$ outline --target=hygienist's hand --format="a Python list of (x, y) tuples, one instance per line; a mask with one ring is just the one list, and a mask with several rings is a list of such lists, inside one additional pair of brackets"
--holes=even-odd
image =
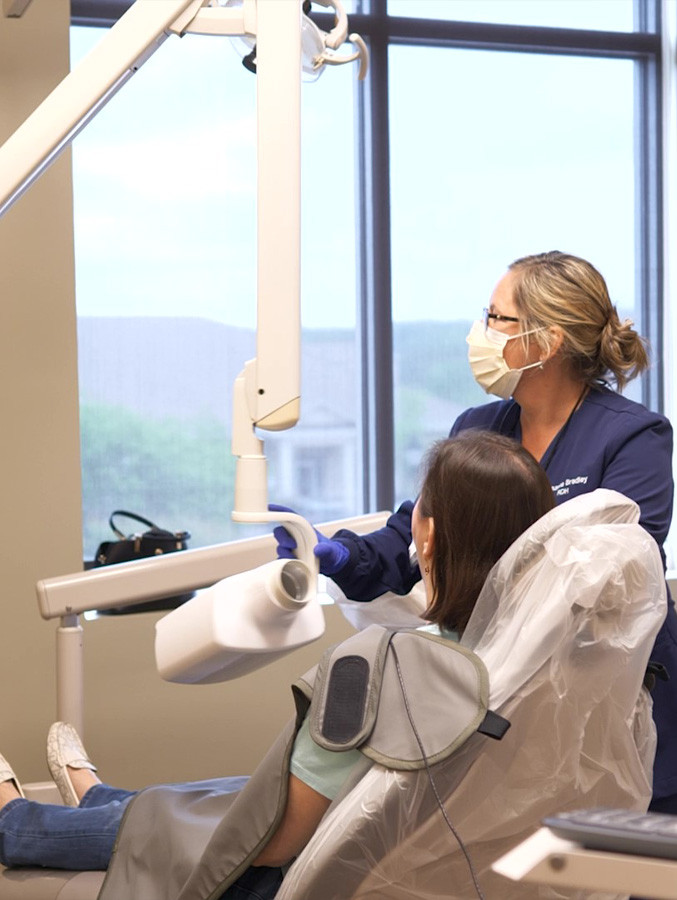
[[(314, 553), (320, 563), (320, 573), (327, 576), (331, 576), (343, 568), (350, 555), (348, 549), (341, 543), (326, 537), (314, 528), (318, 542), (314, 548)], [(278, 543), (277, 552), (278, 558), (295, 558), (296, 541), (284, 526), (280, 525), (273, 530), (273, 534)], [(269, 504), (268, 509), (272, 512), (289, 512), (294, 513), (295, 511), (287, 507), (275, 504)]]

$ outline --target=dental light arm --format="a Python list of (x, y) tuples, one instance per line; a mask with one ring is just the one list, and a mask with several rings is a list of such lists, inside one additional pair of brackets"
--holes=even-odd
[[(301, 21), (285, 13), (283, 3), (269, 4), (276, 7), (275, 20), (270, 9), (264, 19), (260, 14), (256, 35), (257, 104), (258, 114), (258, 176), (257, 359), (247, 362), (234, 384), (232, 453), (237, 459), (233, 520), (240, 522), (281, 521), (280, 517), (267, 515), (267, 465), (262, 442), (253, 429), (276, 431), (294, 427), (300, 416), (300, 91), (302, 58), (311, 53), (311, 66), (319, 69), (346, 39), (348, 29), (346, 15), (338, 0), (316, 0), (320, 5), (336, 9), (336, 25), (328, 35), (321, 31), (306, 17)], [(311, 527), (302, 520), (293, 524), (306, 534), (302, 541), (315, 543)], [(361, 49), (357, 55), (340, 58), (343, 63), (363, 54)], [(306, 30), (302, 55), (302, 31)], [(279, 47), (285, 48), (283, 59)]]
[(239, 521), (263, 521), (251, 513), (267, 514), (267, 474), (262, 442), (255, 435), (254, 426), (272, 430), (291, 428), (298, 421), (300, 405), (300, 154), (301, 0), (279, 0), (275, 3), (246, 0), (238, 7), (210, 6), (210, 0), (137, 0), (86, 58), (54, 90), (0, 149), (0, 216), (9, 209), (97, 113), (171, 34), (197, 33), (257, 35), (258, 261), (257, 356), (236, 380), (233, 413), (233, 453), (237, 456), (235, 512), (244, 514)]
[[(241, 0), (241, 6), (225, 7), (214, 5), (218, 0), (136, 0), (87, 57), (65, 78), (11, 137), (0, 148), (0, 217), (4, 214), (123, 85), (172, 34), (198, 33), (208, 35), (257, 35), (257, 0)], [(303, 17), (318, 34), (317, 41), (333, 52), (346, 38), (346, 18), (338, 0), (315, 0), (321, 5), (337, 9), (337, 26), (327, 35)], [(326, 62), (333, 65), (360, 57), (360, 78), (366, 70), (368, 55), (361, 37), (350, 34), (348, 40), (356, 40), (360, 53), (323, 59), (319, 53), (312, 64), (318, 69)], [(31, 0), (2, 0), (3, 15), (8, 18), (21, 18)], [(277, 0), (272, 6), (296, 4), (297, 0)]]
[[(267, 511), (267, 473), (262, 441), (255, 434), (254, 427), (275, 431), (295, 426), (300, 414), (300, 125), (301, 40), (302, 18), (318, 49), (311, 66), (321, 69), (326, 51), (332, 55), (347, 35), (347, 19), (338, 0), (317, 0), (323, 6), (336, 8), (337, 26), (327, 35), (301, 14), (301, 0), (241, 0), (241, 5), (221, 6), (214, 0), (136, 0), (91, 53), (65, 78), (0, 149), (0, 216), (7, 211), (109, 100), (171, 34), (250, 35), (257, 40), (258, 260), (257, 357), (246, 364), (234, 387), (233, 453), (238, 457), (234, 517), (237, 521), (266, 521), (251, 515)], [(5, 2), (6, 11), (21, 12), (26, 4)], [(360, 50), (362, 72), (367, 55)]]
[(262, 442), (253, 431), (255, 427), (274, 431), (294, 427), (300, 413), (300, 104), (301, 68), (300, 4), (295, 5), (295, 16), (289, 4), (266, 4), (266, 18), (259, 17), (257, 32), (257, 174), (258, 184), (257, 233), (258, 247), (257, 270), (257, 357), (246, 364), (234, 385), (232, 450), (237, 459), (233, 518), (237, 521), (264, 521), (267, 514), (267, 466)]

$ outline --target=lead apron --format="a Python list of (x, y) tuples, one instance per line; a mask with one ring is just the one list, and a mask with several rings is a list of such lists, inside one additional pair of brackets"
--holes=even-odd
[[(99, 900), (216, 900), (249, 866), (273, 836), (286, 807), (290, 760), (296, 733), (308, 713), (311, 737), (322, 747), (338, 752), (358, 748), (368, 760), (399, 770), (421, 769), (425, 764), (419, 740), (431, 765), (448, 757), (477, 731), (500, 739), (510, 724), (488, 710), (489, 678), (482, 661), (469, 650), (436, 635), (411, 629), (394, 630), (374, 625), (327, 651), (319, 664), (292, 686), (297, 716), (289, 722), (249, 780), (221, 779), (184, 785), (161, 785), (140, 792), (127, 808)], [(342, 795), (359, 781), (370, 765), (357, 766)], [(413, 714), (418, 739), (409, 718)]]

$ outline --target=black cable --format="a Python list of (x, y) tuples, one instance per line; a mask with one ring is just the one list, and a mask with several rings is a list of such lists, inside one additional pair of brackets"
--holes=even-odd
[(392, 651), (398, 675), (406, 712), (425, 764), (426, 771), (437, 803), (448, 827), (458, 844), (466, 860), (476, 892), (480, 900), (486, 900), (479, 883), (478, 877), (469, 853), (462, 839), (448, 817), (446, 810), (439, 795), (421, 739), (413, 719), (410, 708), (396, 650), (391, 641), (390, 647)]

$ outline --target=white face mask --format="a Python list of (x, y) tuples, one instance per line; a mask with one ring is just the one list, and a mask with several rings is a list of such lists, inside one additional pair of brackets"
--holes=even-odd
[(483, 321), (475, 321), (467, 337), (469, 363), (475, 380), (485, 391), (508, 400), (513, 394), (524, 371), (541, 365), (541, 361), (516, 369), (511, 369), (505, 360), (503, 354), (505, 346), (509, 341), (534, 333), (537, 329), (509, 336), (490, 327), (485, 330)]

